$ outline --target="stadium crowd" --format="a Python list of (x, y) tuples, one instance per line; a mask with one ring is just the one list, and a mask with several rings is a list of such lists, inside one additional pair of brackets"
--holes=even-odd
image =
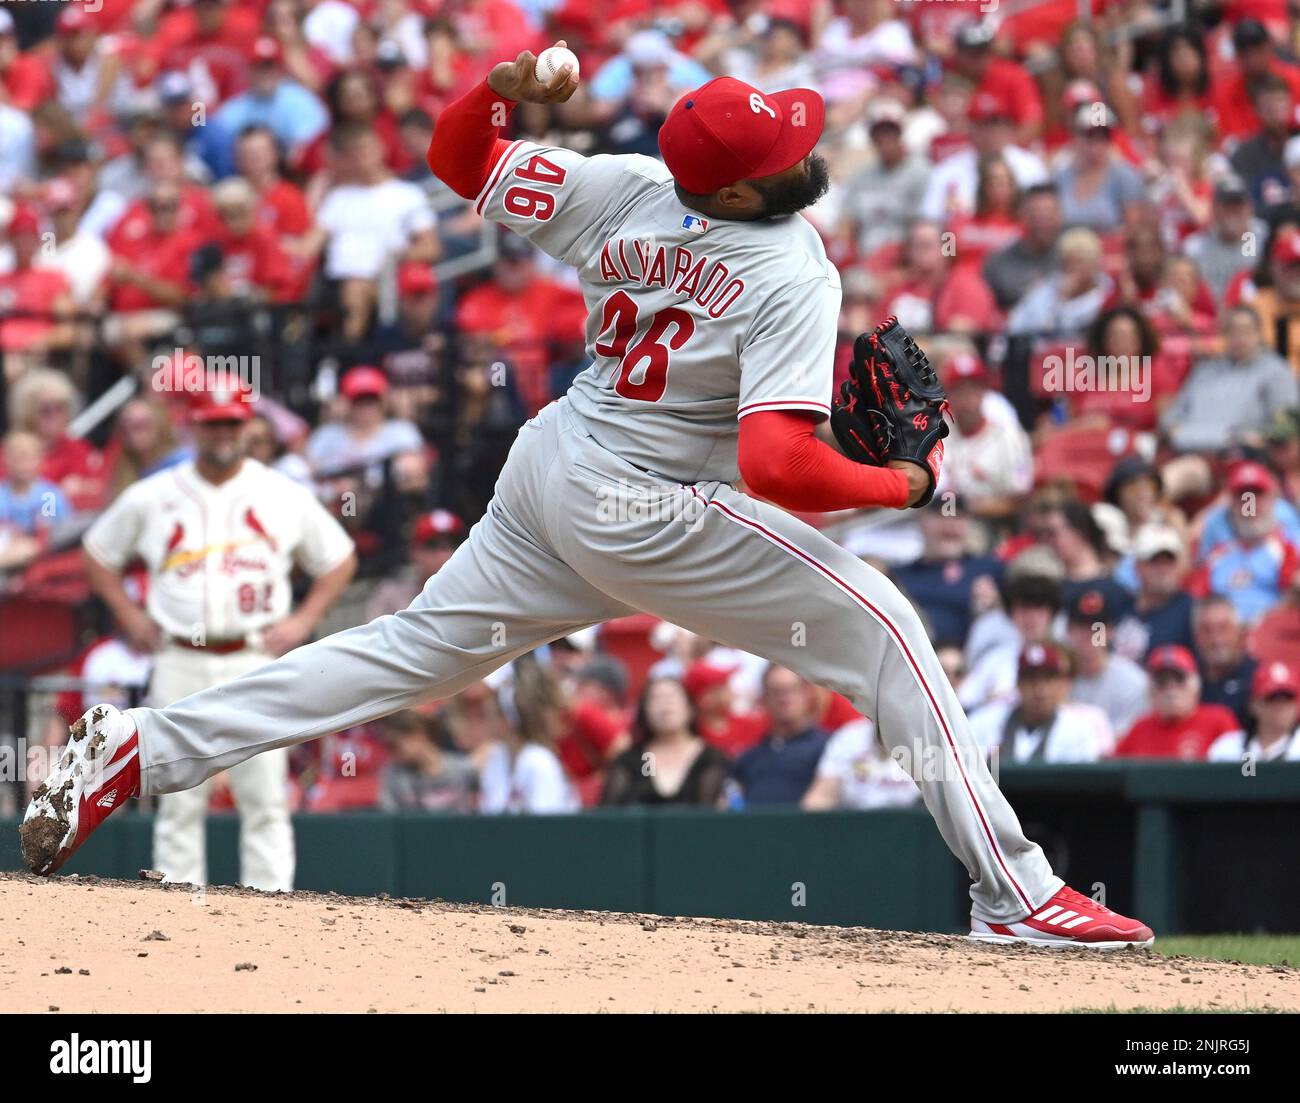
[[(0, 354), (3, 358), (0, 571), (6, 601), (37, 591), (92, 518), (129, 485), (190, 457), (181, 369), (191, 355), (257, 358), (261, 396), (244, 433), (248, 454), (314, 490), (357, 541), (365, 617), (402, 609), (480, 517), (517, 428), (585, 368), (584, 305), (570, 273), (514, 236), (497, 232), (431, 174), (423, 158), (440, 110), (504, 59), (563, 37), (582, 59), (582, 87), (569, 103), (514, 111), (514, 134), (590, 152), (657, 155), (656, 130), (679, 95), (723, 72), (767, 90), (808, 85), (825, 96), (832, 190), (809, 214), (844, 277), (838, 380), (856, 334), (892, 313), (921, 339), (949, 389), (951, 430), (940, 493), (926, 510), (808, 518), (895, 579), (921, 611), (981, 744), (1007, 761), (1085, 762), (1117, 757), (1300, 759), (1300, 16), (1280, 0), (1195, 4), (1110, 0), (1019, 2), (834, 0), (424, 0), (99, 0), (85, 4), (0, 4)], [(595, 630), (557, 641), (449, 700), (297, 749), (293, 774), (303, 806), (555, 812), (598, 803), (878, 807), (915, 801), (916, 789), (845, 700), (753, 657), (662, 623), (647, 633), (654, 660), (632, 672)], [(94, 700), (147, 682), (149, 647), (102, 614), (88, 619), (73, 670)], [(79, 427), (77, 414), (126, 380), (139, 385), (105, 417)], [(64, 693), (50, 738), (84, 703)]]

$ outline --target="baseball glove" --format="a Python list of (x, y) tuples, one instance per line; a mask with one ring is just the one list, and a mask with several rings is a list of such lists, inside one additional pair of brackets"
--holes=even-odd
[(882, 467), (891, 460), (904, 460), (920, 466), (930, 474), (929, 490), (912, 506), (919, 509), (932, 499), (943, 457), (943, 441), (950, 429), (943, 416), (947, 399), (932, 364), (893, 315), (871, 332), (857, 336), (848, 379), (843, 383), (831, 414), (831, 427), (846, 456), (860, 463)]

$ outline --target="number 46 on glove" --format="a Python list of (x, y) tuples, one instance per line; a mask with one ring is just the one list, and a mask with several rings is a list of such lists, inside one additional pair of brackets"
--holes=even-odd
[(944, 454), (943, 440), (950, 431), (945, 419), (946, 395), (932, 364), (893, 315), (870, 332), (857, 337), (847, 380), (843, 383), (831, 414), (831, 427), (845, 455), (860, 463), (880, 467), (892, 460), (904, 460), (920, 466), (929, 473), (929, 488), (912, 507), (916, 509), (929, 503), (933, 497)]

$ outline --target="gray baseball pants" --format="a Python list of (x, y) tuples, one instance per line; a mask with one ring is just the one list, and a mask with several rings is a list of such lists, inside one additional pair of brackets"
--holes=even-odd
[(589, 625), (640, 610), (780, 664), (844, 696), (875, 722), (884, 742), (911, 771), (944, 838), (972, 877), (972, 913), (988, 923), (1018, 921), (1061, 887), (1039, 847), (1030, 841), (989, 773), (915, 611), (888, 579), (798, 519), (716, 481), (682, 485), (648, 475), (599, 445), (563, 399), (545, 409), (522, 429), (497, 484), (495, 499), (463, 545), (407, 609), (315, 642), (225, 684), (192, 695), (166, 708), (130, 710), (138, 728), (144, 794), (182, 791), (258, 753), (310, 740), (458, 690), (540, 644)]

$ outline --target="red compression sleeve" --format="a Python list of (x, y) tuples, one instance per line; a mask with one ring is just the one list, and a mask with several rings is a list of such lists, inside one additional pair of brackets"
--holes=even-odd
[(753, 412), (740, 420), (738, 461), (742, 478), (753, 492), (785, 508), (807, 512), (823, 512), (868, 506), (905, 507), (910, 495), (908, 479), (904, 471), (862, 465), (847, 458), (814, 436), (815, 423), (808, 415), (786, 410)]
[[(492, 90), (485, 79), (468, 92), (447, 106), (438, 116), (426, 159), (432, 172), (463, 198), (474, 200), (487, 182), (490, 174), (509, 144), (498, 137), (499, 128), (493, 116), (504, 121), (516, 104)], [(504, 115), (498, 105), (504, 105)]]

